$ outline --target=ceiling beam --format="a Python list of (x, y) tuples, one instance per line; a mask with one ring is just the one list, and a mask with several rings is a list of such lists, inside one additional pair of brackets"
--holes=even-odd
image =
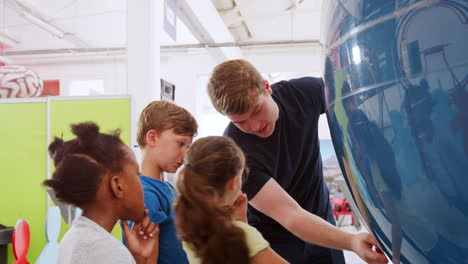
[(78, 48), (86, 48), (90, 45), (76, 35), (77, 34), (67, 32), (50, 22), (50, 18), (31, 1), (27, 0), (15, 0), (16, 5), (14, 9), (27, 21), (37, 26), (46, 31), (55, 37), (68, 42), (72, 44)]
[[(164, 45), (160, 46), (162, 52), (172, 50), (193, 49), (235, 48), (264, 47), (268, 46), (275, 47), (287, 46), (294, 47), (302, 46), (317, 47), (321, 47), (322, 45), (319, 40), (310, 39), (310, 40), (280, 41), (263, 41), (241, 42), (206, 43), (194, 44), (168, 45)], [(126, 55), (126, 47), (113, 47), (111, 48), (100, 48), (68, 49), (31, 50), (25, 51), (5, 51), (6, 56), (42, 55), (53, 54), (82, 54), (86, 53), (91, 54), (97, 54), (104, 55), (102, 54), (115, 55), (119, 54)]]
[(321, 46), (320, 40), (296, 40), (294, 41), (257, 41), (235, 42), (211, 43), (192, 44), (176, 45), (169, 45), (161, 46), (161, 50), (176, 49), (180, 49), (184, 48), (188, 49), (193, 48), (209, 48), (232, 47), (237, 47), (242, 48), (246, 47), (275, 46)]
[[(235, 42), (227, 27), (225, 25), (218, 12), (211, 1), (212, 0), (177, 0), (178, 7), (177, 14), (180, 19), (192, 33), (197, 40), (201, 43), (231, 43)], [(227, 60), (242, 58), (241, 50), (237, 47), (233, 46), (227, 47), (212, 47), (206, 46), (209, 53), (219, 62)]]
[(0, 43), (2, 43), (8, 46), (9, 47), (13, 47), (20, 43), (19, 41), (10, 36), (3, 32), (0, 32)]
[(294, 10), (298, 8), (297, 7), (305, 0), (290, 0), (291, 4), (286, 10), (286, 11), (290, 10)]

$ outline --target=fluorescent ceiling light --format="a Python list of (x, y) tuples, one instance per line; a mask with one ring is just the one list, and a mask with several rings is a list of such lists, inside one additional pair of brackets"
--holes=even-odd
[(9, 36), (4, 33), (0, 33), (0, 42), (4, 43), (5, 44), (10, 47), (14, 47), (17, 44), (19, 44), (19, 41)]
[(23, 17), (32, 23), (38, 26), (47, 31), (53, 35), (59, 38), (63, 38), (65, 34), (61, 31), (52, 25), (41, 19), (27, 12), (23, 12)]

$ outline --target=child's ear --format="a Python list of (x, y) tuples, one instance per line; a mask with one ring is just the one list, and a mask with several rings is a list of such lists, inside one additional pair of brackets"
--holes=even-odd
[(228, 180), (227, 184), (226, 182), (226, 188), (229, 190), (233, 190), (235, 185), (236, 180), (236, 176), (235, 176)]
[(265, 87), (267, 91), (271, 96), (272, 92), (272, 89), (268, 81), (269, 80), (265, 80), (263, 81), (265, 85)]
[(122, 198), (124, 194), (123, 193), (123, 188), (121, 178), (116, 175), (112, 176), (111, 175), (110, 188), (111, 186), (111, 191), (114, 196), (118, 198)]
[(152, 146), (154, 146), (155, 145), (157, 141), (159, 136), (156, 130), (152, 129), (146, 133), (146, 144)]

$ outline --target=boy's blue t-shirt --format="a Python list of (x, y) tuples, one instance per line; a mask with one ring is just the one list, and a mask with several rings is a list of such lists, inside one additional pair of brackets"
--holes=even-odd
[(180, 241), (177, 237), (174, 216), (173, 203), (176, 197), (176, 192), (174, 187), (167, 182), (140, 175), (140, 179), (143, 188), (145, 205), (149, 212), (148, 216), (149, 216), (152, 222), (159, 225), (159, 245), (158, 264), (174, 264), (172, 263), (188, 264), (187, 257)]

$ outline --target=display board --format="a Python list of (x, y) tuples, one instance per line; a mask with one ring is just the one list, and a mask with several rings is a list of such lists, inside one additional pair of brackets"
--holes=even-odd
[[(31, 246), (28, 255), (28, 260), (35, 260), (45, 244), (45, 234), (46, 196), (44, 190), (41, 186), (41, 182), (45, 179), (46, 169), (46, 106), (45, 102), (17, 103), (0, 103), (0, 173), (0, 223), (6, 226), (13, 227), (18, 219), (26, 219), (30, 225), (31, 235)], [(8, 247), (8, 262), (13, 263), (13, 257), (11, 243)]]
[[(73, 137), (69, 126), (74, 123), (88, 121), (96, 122), (104, 133), (121, 128), (121, 138), (126, 144), (130, 144), (130, 98), (125, 96), (117, 97), (85, 97), (81, 98), (63, 97), (15, 100), (0, 100), (0, 146), (0, 214), (0, 224), (13, 227), (18, 219), (26, 219), (30, 225), (31, 233), (30, 247), (27, 258), (31, 263), (35, 262), (46, 244), (45, 233), (45, 221), (48, 201), (46, 191), (41, 182), (47, 178), (47, 145), (54, 136), (63, 137), (64, 141)], [(116, 238), (121, 239), (121, 229), (117, 224), (112, 233)], [(13, 256), (10, 244), (8, 251), (8, 263), (13, 263)], [(62, 222), (61, 238), (68, 228), (66, 223)], [(53, 170), (53, 166), (50, 162), (50, 174)]]

